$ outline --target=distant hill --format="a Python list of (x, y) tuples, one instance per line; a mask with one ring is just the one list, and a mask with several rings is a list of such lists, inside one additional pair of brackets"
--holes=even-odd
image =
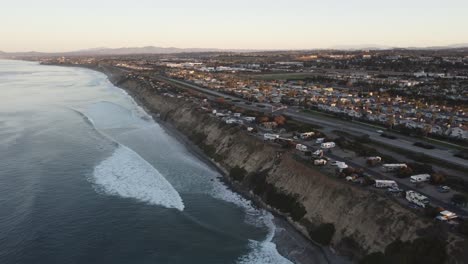
[(34, 56), (45, 56), (49, 55), (58, 56), (82, 56), (105, 55), (123, 55), (146, 54), (170, 54), (185, 53), (208, 52), (251, 52), (259, 50), (237, 49), (227, 49), (205, 48), (186, 48), (164, 47), (147, 46), (145, 47), (135, 47), (113, 48), (107, 48), (103, 47), (66, 52), (53, 52), (49, 53), (45, 52), (36, 52), (32, 51), (28, 52), (22, 52), (2, 53), (5, 55), (11, 57)]
[(376, 44), (354, 45), (339, 45), (332, 47), (332, 49), (341, 50), (386, 50), (397, 49), (418, 50), (438, 50), (451, 49), (468, 48), (468, 43), (458, 43), (460, 44), (455, 44), (443, 46), (438, 46), (416, 47), (400, 47), (381, 45)]
[[(0, 51), (0, 56), (5, 57), (15, 57), (38, 56), (82, 56), (105, 55), (124, 55), (147, 54), (169, 54), (186, 53), (209, 52), (259, 52), (268, 51), (267, 49), (263, 50), (245, 49), (228, 49), (206, 48), (187, 48), (165, 47), (148, 46), (144, 47), (134, 47), (112, 48), (101, 47), (67, 52), (56, 52), (51, 53), (30, 51), (31, 52), (17, 52), (9, 53)], [(338, 45), (330, 48), (336, 50), (389, 50), (393, 49), (398, 50), (398, 49), (405, 50), (433, 50), (456, 49), (461, 49), (468, 48), (468, 43), (461, 43), (452, 45), (442, 46), (416, 47), (394, 47), (390, 46), (373, 44), (357, 45)], [(304, 49), (301, 51), (312, 50), (318, 50), (316, 49)], [(282, 50), (274, 50), (278, 52)]]
[(70, 54), (91, 55), (120, 55), (143, 54), (165, 54), (178, 53), (201, 52), (206, 52), (227, 51), (231, 50), (227, 50), (204, 48), (187, 48), (187, 49), (171, 47), (163, 47), (147, 46), (145, 47), (136, 47), (114, 48), (99, 48), (83, 50), (71, 52), (67, 52)]

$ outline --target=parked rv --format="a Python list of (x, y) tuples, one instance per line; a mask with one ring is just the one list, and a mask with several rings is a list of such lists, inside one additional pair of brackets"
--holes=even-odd
[(384, 171), (389, 172), (393, 172), (398, 170), (402, 168), (406, 168), (408, 166), (405, 164), (383, 164), (382, 166), (384, 170)]
[(410, 182), (413, 183), (417, 183), (429, 181), (431, 177), (429, 174), (418, 174), (420, 175), (416, 175), (410, 176)]
[(375, 183), (375, 187), (378, 188), (398, 188), (398, 184), (395, 181), (391, 180), (376, 180)]
[(411, 190), (410, 190), (406, 192), (406, 199), (411, 203), (421, 207), (424, 208), (429, 204), (429, 199), (425, 196), (421, 194)]

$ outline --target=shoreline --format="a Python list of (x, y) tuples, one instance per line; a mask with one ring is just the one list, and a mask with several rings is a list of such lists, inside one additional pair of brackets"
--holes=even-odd
[(349, 264), (354, 262), (346, 256), (338, 255), (332, 248), (321, 245), (305, 236), (292, 221), (278, 211), (267, 204), (247, 190), (243, 189), (240, 185), (234, 182), (228, 177), (228, 173), (225, 169), (210, 158), (197, 146), (193, 143), (181, 132), (174, 127), (170, 122), (162, 120), (157, 114), (147, 108), (140, 98), (129, 89), (120, 85), (122, 82), (121, 73), (116, 73), (106, 67), (100, 66), (78, 65), (65, 65), (45, 64), (50, 66), (67, 67), (90, 70), (104, 74), (112, 85), (122, 90), (133, 99), (135, 103), (139, 106), (159, 125), (170, 135), (180, 142), (190, 153), (198, 158), (209, 167), (217, 171), (220, 175), (219, 179), (225, 184), (228, 189), (240, 195), (244, 198), (252, 202), (256, 207), (267, 211), (273, 215), (273, 222), (275, 226), (275, 232), (270, 243), (274, 243), (279, 254), (290, 261), (297, 264), (317, 264), (326, 263)]
[(135, 102), (139, 106), (159, 125), (163, 128), (163, 130), (178, 141), (193, 155), (199, 159), (208, 166), (219, 173), (221, 182), (230, 190), (253, 203), (257, 208), (265, 210), (272, 214), (275, 227), (274, 235), (270, 242), (275, 244), (279, 254), (290, 261), (297, 264), (346, 263), (351, 263), (342, 257), (335, 254), (330, 248), (322, 246), (307, 238), (291, 224), (288, 220), (258, 198), (253, 195), (231, 180), (228, 176), (227, 170), (210, 158), (197, 146), (181, 132), (174, 127), (170, 122), (162, 120), (157, 114), (148, 109), (138, 96), (125, 88), (118, 85), (110, 79), (110, 75), (105, 72), (94, 69), (87, 68), (85, 69), (95, 70), (106, 75), (109, 81), (116, 87), (126, 92)]

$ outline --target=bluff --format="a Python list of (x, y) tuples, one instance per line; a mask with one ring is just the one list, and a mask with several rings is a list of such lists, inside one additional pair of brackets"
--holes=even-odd
[[(111, 73), (107, 70), (99, 69), (105, 72), (116, 85), (126, 90), (152, 113), (158, 113), (163, 120), (169, 123), (186, 136), (229, 173), (225, 176), (237, 186), (261, 200), (275, 211), (287, 217), (290, 222), (306, 236), (325, 245), (331, 245), (340, 252), (349, 255), (357, 260), (373, 252), (391, 252), (406, 242), (415, 241), (433, 233), (438, 235), (431, 236), (429, 241), (444, 239), (444, 243), (427, 246), (414, 243), (415, 252), (428, 255), (435, 251), (444, 252), (443, 261), (447, 263), (465, 263), (466, 258), (465, 254), (466, 240), (445, 231), (431, 220), (422, 217), (395, 202), (369, 190), (348, 184), (341, 180), (321, 173), (294, 156), (293, 152), (265, 143), (260, 139), (251, 135), (237, 127), (227, 125), (211, 115), (200, 110), (198, 106), (186, 100), (164, 96), (157, 93), (151, 87), (133, 79), (122, 78), (115, 72)], [(436, 258), (428, 263), (440, 263), (441, 259)], [(442, 239), (439, 234), (444, 234)]]

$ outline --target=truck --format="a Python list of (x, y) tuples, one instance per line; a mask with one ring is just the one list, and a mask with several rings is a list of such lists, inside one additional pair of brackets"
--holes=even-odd
[(388, 172), (392, 172), (402, 169), (400, 168), (405, 168), (408, 166), (405, 164), (383, 164), (382, 167), (384, 171)]
[(307, 146), (306, 146), (302, 144), (296, 144), (296, 149), (303, 152), (308, 150)]
[(429, 199), (425, 196), (421, 194), (411, 190), (408, 190), (406, 193), (406, 200), (407, 200), (411, 203), (421, 207), (424, 208), (429, 204)]
[(273, 141), (279, 138), (279, 135), (275, 134), (271, 134), (265, 133), (263, 136), (265, 141), (269, 140)]
[(324, 142), (326, 143), (321, 143), (321, 148), (324, 149), (328, 149), (333, 148), (337, 145), (333, 142)]
[(375, 180), (375, 187), (378, 188), (398, 188), (398, 184), (395, 181), (391, 180)]
[(420, 174), (416, 175), (410, 176), (410, 182), (413, 183), (425, 182), (430, 180), (431, 178), (432, 177), (428, 174)]

